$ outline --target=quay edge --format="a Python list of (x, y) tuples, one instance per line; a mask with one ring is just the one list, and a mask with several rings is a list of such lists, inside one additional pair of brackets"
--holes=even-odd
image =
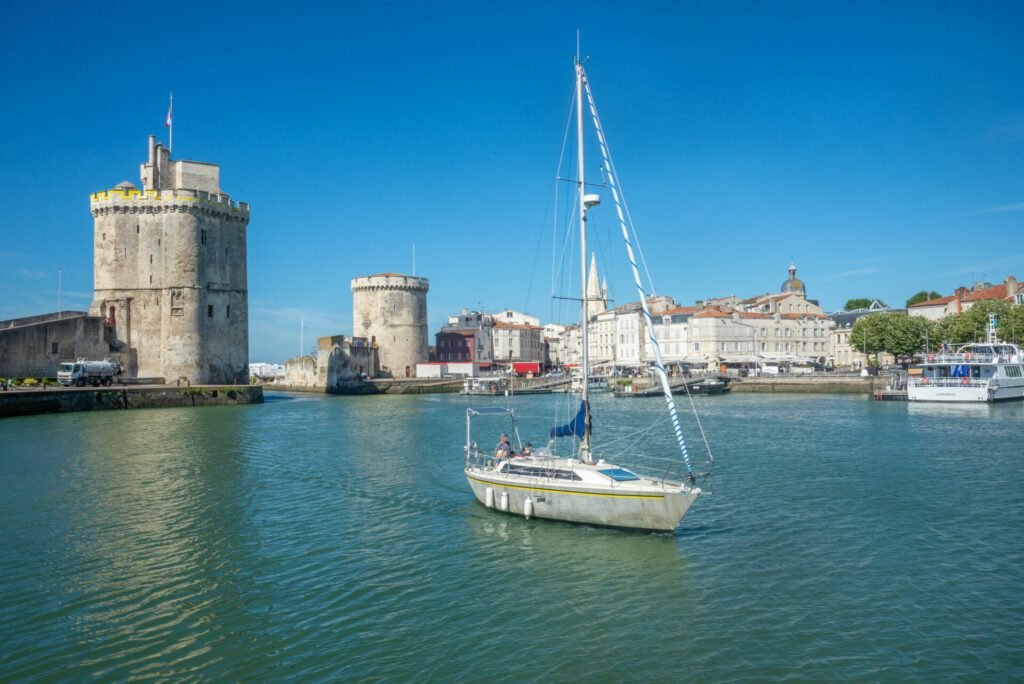
[(15, 390), (0, 392), (0, 418), (83, 411), (153, 408), (194, 407), (228, 405), (261, 404), (264, 400), (263, 387), (256, 385), (206, 385), (188, 387), (166, 386), (116, 386), (108, 388), (83, 388)]

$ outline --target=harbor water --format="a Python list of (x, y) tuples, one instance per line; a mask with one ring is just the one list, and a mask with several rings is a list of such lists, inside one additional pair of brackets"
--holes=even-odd
[[(880, 681), (1019, 680), (1024, 677), (1024, 405), (929, 405), (875, 402), (859, 396), (741, 395), (695, 398), (717, 460), (713, 495), (699, 499), (675, 534), (645, 534), (515, 518), (485, 508), (474, 500), (462, 473), (465, 409), (482, 398), (431, 396), (330, 397), (268, 394), (264, 405), (46, 415), (0, 421), (0, 681), (166, 679), (238, 680), (645, 681)], [(594, 399), (596, 444), (662, 423), (642, 436), (618, 442), (649, 456), (677, 453), (661, 399), (618, 400), (605, 395)], [(552, 424), (551, 396), (514, 397), (524, 438), (540, 444)], [(479, 424), (480, 443), (495, 441), (504, 424)], [(683, 416), (694, 454), (703, 450), (693, 418)]]

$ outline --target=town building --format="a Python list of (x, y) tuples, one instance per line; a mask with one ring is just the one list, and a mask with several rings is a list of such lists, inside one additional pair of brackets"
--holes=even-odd
[(977, 282), (970, 288), (963, 287), (957, 288), (952, 295), (941, 297), (911, 305), (907, 309), (910, 315), (923, 317), (930, 320), (938, 320), (952, 314), (960, 313), (969, 309), (974, 303), (985, 300), (1006, 301), (1016, 305), (1024, 305), (1024, 292), (1015, 276), (1007, 276), (1003, 283), (995, 285), (985, 282)]
[(507, 323), (499, 320), (494, 323), (492, 334), (494, 363), (502, 365), (530, 362), (543, 363), (544, 357), (542, 331), (540, 326), (527, 323)]

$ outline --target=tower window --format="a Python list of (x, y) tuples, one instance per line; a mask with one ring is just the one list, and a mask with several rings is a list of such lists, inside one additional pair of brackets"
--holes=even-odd
[(106, 235), (107, 234), (103, 233), (102, 234), (101, 240), (104, 241), (105, 241)]
[(226, 317), (230, 318), (230, 305), (227, 305), (226, 310)]
[(214, 314), (213, 313), (214, 308), (212, 304), (208, 305), (208, 317), (212, 318)]
[(201, 229), (201, 233), (200, 237), (202, 246), (207, 244), (207, 230), (205, 229)]
[(149, 256), (149, 263), (152, 264), (153, 262), (153, 256), (151, 253)]
[(51, 347), (51, 354), (56, 355), (60, 354), (59, 353), (59, 343), (57, 342), (52, 342)]
[(139, 234), (140, 232), (140, 226), (137, 222), (136, 229), (136, 233)]
[(153, 276), (151, 275), (149, 275), (149, 283), (152, 284), (153, 280)]

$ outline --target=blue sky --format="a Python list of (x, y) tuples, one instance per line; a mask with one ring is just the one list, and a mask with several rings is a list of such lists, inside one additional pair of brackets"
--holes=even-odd
[[(168, 91), (175, 93), (175, 156), (221, 163), (223, 189), (253, 206), (248, 240), (252, 360), (281, 360), (298, 352), (299, 316), (307, 320), (306, 337), (351, 331), (350, 277), (384, 271), (410, 271), (416, 244), (417, 272), (432, 279), (428, 302), (432, 333), (449, 313), (465, 307), (518, 308), (551, 319), (552, 188), (573, 80), (571, 61), (578, 27), (602, 118), (658, 291), (688, 304), (709, 296), (776, 290), (792, 257), (812, 296), (830, 310), (859, 295), (899, 303), (921, 288), (948, 292), (974, 278), (1024, 277), (1024, 52), (1022, 3), (480, 3), (384, 3), (167, 6), (11, 5), (0, 28), (5, 103), (0, 109), (0, 182), (6, 194), (0, 222), (0, 319), (56, 310), (57, 268), (63, 268), (64, 308), (88, 308), (92, 284), (90, 193), (137, 177), (149, 133), (163, 137)], [(622, 245), (611, 239), (612, 217), (608, 201), (594, 216), (595, 241), (616, 301), (632, 300)]]

